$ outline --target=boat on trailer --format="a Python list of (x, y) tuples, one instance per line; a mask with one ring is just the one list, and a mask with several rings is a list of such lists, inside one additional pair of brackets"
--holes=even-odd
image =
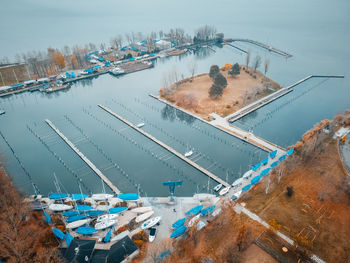
[(144, 230), (152, 227), (160, 222), (161, 218), (159, 215), (158, 217), (156, 217), (149, 219), (142, 224), (141, 229), (143, 229)]

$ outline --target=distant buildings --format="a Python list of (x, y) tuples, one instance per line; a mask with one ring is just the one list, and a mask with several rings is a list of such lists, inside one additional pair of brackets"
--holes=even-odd
[(10, 85), (19, 83), (26, 80), (30, 79), (30, 77), (28, 73), (27, 65), (26, 64), (18, 63), (13, 63), (11, 64), (0, 64), (0, 86), (8, 86)]

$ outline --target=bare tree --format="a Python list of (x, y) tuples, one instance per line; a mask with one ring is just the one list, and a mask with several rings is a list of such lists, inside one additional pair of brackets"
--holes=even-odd
[(188, 68), (189, 71), (191, 75), (192, 80), (194, 76), (194, 75), (196, 72), (198, 68), (198, 65), (194, 59), (193, 61), (189, 63)]
[(246, 55), (246, 66), (248, 67), (250, 62), (251, 52), (250, 48), (249, 50), (248, 48)]
[(261, 57), (258, 55), (257, 55), (254, 60), (253, 65), (255, 73), (257, 69), (258, 68), (259, 68), (261, 64)]
[(264, 64), (264, 74), (266, 75), (267, 72), (269, 68), (270, 62), (269, 58), (266, 58)]

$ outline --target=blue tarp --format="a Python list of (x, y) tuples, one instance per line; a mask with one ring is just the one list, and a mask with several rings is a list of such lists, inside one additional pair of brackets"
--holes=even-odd
[(48, 85), (44, 85), (44, 89), (48, 89), (50, 87)]
[(69, 247), (71, 243), (74, 238), (67, 232), (66, 235), (66, 242), (68, 247)]
[(277, 150), (274, 150), (276, 151), (271, 151), (273, 152), (269, 153), (269, 157), (274, 158), (276, 156), (277, 152)]
[(280, 157), (279, 160), (280, 161), (284, 161), (285, 160), (287, 155), (284, 155)]
[(72, 72), (71, 75), (72, 78), (75, 78), (76, 76), (74, 72)]
[(170, 237), (171, 238), (175, 238), (183, 234), (186, 230), (187, 229), (186, 226), (183, 225), (179, 227), (174, 230)]
[(193, 216), (197, 214), (202, 210), (203, 206), (204, 205), (199, 205), (189, 210), (185, 213), (187, 216)]
[(92, 68), (96, 69), (101, 68), (101, 65), (96, 65)]
[(127, 50), (127, 46), (125, 46), (120, 49), (123, 51)]
[(252, 185), (258, 183), (260, 181), (261, 177), (260, 175), (258, 176), (256, 176), (252, 178), (251, 183)]
[(174, 228), (177, 228), (181, 226), (182, 225), (184, 225), (186, 218), (182, 218), (178, 220), (172, 224), (173, 229)]
[(125, 194), (119, 194), (117, 197), (123, 200), (131, 201), (135, 201), (139, 199), (139, 197), (137, 193), (127, 193)]
[(270, 167), (273, 168), (278, 165), (278, 161), (276, 161), (272, 163)]
[(18, 88), (24, 85), (25, 84), (20, 83), (18, 84), (11, 85), (12, 88)]
[(256, 171), (261, 165), (261, 163), (257, 163), (259, 164), (255, 164), (251, 169), (251, 170)]
[(101, 57), (98, 57), (98, 60), (102, 62), (105, 60)]
[(262, 163), (260, 164), (265, 165), (268, 163), (269, 158), (268, 157), (264, 159), (260, 162)]
[(85, 194), (72, 194), (71, 197), (73, 200), (78, 200), (83, 199), (89, 196)]
[(109, 209), (109, 213), (113, 214), (120, 213), (128, 209), (128, 207), (114, 207), (116, 208), (111, 208)]
[(69, 223), (80, 220), (88, 218), (86, 217), (88, 216), (81, 214), (77, 215), (75, 215), (67, 218), (66, 221), (68, 223)]
[(242, 191), (246, 192), (247, 191), (251, 188), (252, 185), (250, 184), (247, 185), (242, 188)]
[(90, 74), (91, 73), (93, 73), (93, 70), (90, 68), (86, 69), (83, 71), (86, 72)]
[(107, 61), (105, 64), (106, 67), (109, 67), (111, 65), (110, 61)]
[(294, 149), (292, 148), (290, 149), (285, 153), (288, 155), (288, 156), (292, 154), (294, 151)]
[(52, 228), (52, 230), (55, 236), (60, 239), (62, 240), (65, 239), (65, 234), (60, 230), (56, 228)]
[(154, 56), (155, 54), (156, 53), (151, 53), (150, 56)]
[(71, 78), (71, 76), (67, 71), (65, 74), (67, 78)]
[(106, 243), (110, 241), (111, 235), (111, 229), (110, 229), (104, 238), (104, 242), (106, 242)]
[(76, 210), (81, 211), (87, 211), (92, 209), (94, 208), (88, 205), (78, 205), (80, 204), (76, 205)]
[(46, 223), (50, 224), (51, 220), (50, 214), (49, 216), (44, 210), (43, 212), (43, 216), (44, 214), (45, 219), (44, 219)]
[(49, 195), (49, 198), (52, 199), (56, 200), (59, 199), (63, 199), (69, 196), (67, 195), (69, 194), (61, 193), (53, 193)]
[(74, 216), (77, 215), (81, 214), (77, 211), (67, 211), (61, 214), (66, 217), (68, 217)]
[(96, 210), (89, 210), (91, 211), (87, 211), (85, 214), (92, 217), (101, 215), (105, 213), (104, 211)]
[(129, 61), (134, 61), (136, 59), (132, 57), (132, 58), (129, 59)]
[(201, 215), (204, 216), (210, 213), (214, 210), (216, 206), (214, 205), (212, 206), (210, 206), (205, 208), (201, 211)]
[(89, 56), (97, 53), (97, 51), (92, 52), (88, 53)]
[(134, 51), (140, 51), (138, 49), (132, 46), (131, 49)]
[(148, 52), (144, 51), (141, 51), (141, 54), (146, 54)]
[(268, 174), (271, 168), (267, 168), (263, 170), (260, 174), (260, 176), (264, 176)]
[(88, 227), (79, 227), (76, 232), (80, 234), (92, 234), (96, 232), (97, 232), (99, 231), (94, 228)]

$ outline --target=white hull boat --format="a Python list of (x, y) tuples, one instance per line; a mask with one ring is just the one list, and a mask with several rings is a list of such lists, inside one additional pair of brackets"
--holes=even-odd
[(146, 207), (138, 207), (131, 210), (130, 211), (130, 212), (139, 213), (144, 213), (152, 211), (152, 207), (150, 206)]
[(214, 191), (217, 192), (222, 188), (222, 184), (219, 184), (214, 187)]
[(100, 194), (94, 194), (90, 197), (94, 200), (97, 201), (102, 201), (107, 200), (113, 197), (113, 195), (111, 194), (106, 194), (102, 193)]
[(119, 221), (113, 219), (112, 220), (108, 220), (101, 222), (96, 223), (94, 228), (97, 230), (100, 230), (105, 229), (114, 225)]
[(139, 215), (141, 216), (136, 217), (135, 221), (137, 222), (135, 223), (139, 223), (144, 221), (150, 217), (154, 214), (154, 211), (151, 211), (146, 213)]
[(226, 194), (230, 189), (230, 187), (227, 187), (223, 189), (219, 192), (220, 197), (221, 196), (222, 196)]
[(187, 152), (183, 155), (186, 157), (189, 157), (193, 155), (193, 151), (191, 150)]
[(141, 128), (146, 124), (142, 122), (142, 123), (137, 124), (138, 129), (139, 128)]
[(102, 222), (110, 220), (113, 220), (118, 218), (118, 214), (104, 214), (106, 215), (102, 215), (97, 218), (97, 222)]
[(202, 215), (200, 214), (199, 214), (195, 216), (188, 222), (188, 227), (192, 227), (194, 224), (194, 223), (198, 221), (200, 216)]
[(159, 216), (157, 217), (155, 217), (150, 219), (146, 221), (142, 224), (141, 229), (145, 230), (146, 229), (150, 228), (157, 224), (159, 221), (160, 223), (161, 217)]
[(57, 212), (69, 210), (73, 208), (73, 206), (62, 204), (50, 204), (49, 207), (50, 210)]
[(67, 230), (68, 229), (72, 229), (77, 228), (84, 225), (88, 223), (90, 221), (87, 219), (82, 219), (84, 220), (80, 220), (73, 222), (72, 222), (66, 225)]

